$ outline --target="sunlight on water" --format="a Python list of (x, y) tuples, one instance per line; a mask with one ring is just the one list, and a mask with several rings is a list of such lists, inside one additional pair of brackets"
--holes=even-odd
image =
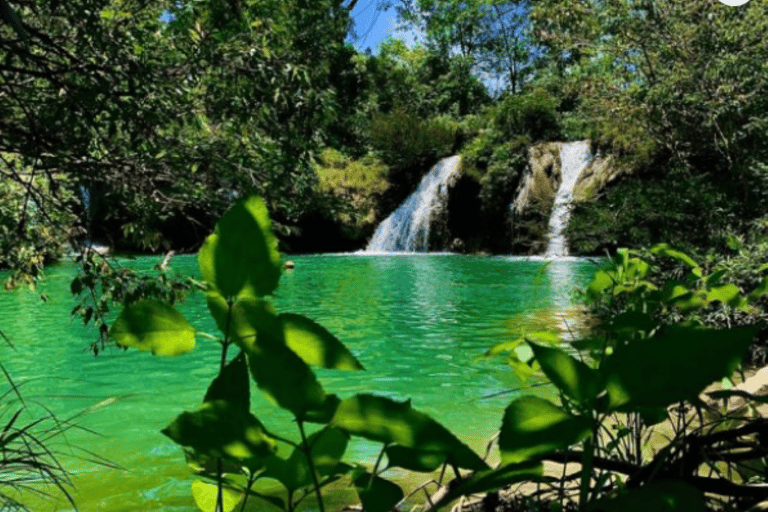
[[(401, 400), (412, 397), (414, 407), (434, 416), (479, 452), (500, 424), (503, 409), (516, 394), (483, 399), (521, 386), (501, 360), (486, 360), (480, 357), (490, 346), (511, 336), (527, 316), (572, 303), (572, 288), (584, 285), (594, 266), (586, 260), (543, 261), (509, 258), (486, 258), (452, 255), (410, 256), (322, 255), (291, 257), (297, 267), (284, 274), (274, 301), (278, 310), (306, 314), (340, 337), (367, 369), (361, 373), (317, 371), (325, 390), (346, 397), (358, 392), (373, 392)], [(69, 317), (74, 301), (67, 290), (75, 269), (66, 265), (52, 268), (37, 294), (22, 290), (0, 294), (0, 327), (12, 340), (17, 348), (2, 347), (2, 361), (29, 400), (37, 400), (64, 418), (93, 407), (76, 422), (99, 434), (72, 429), (60, 449), (87, 458), (91, 457), (70, 447), (83, 447), (122, 466), (124, 470), (107, 469), (67, 456), (67, 464), (77, 470), (78, 502), (82, 511), (191, 511), (195, 510), (189, 491), (190, 476), (179, 448), (158, 432), (181, 412), (198, 406), (210, 380), (215, 376), (219, 354), (217, 344), (201, 337), (194, 352), (177, 358), (152, 357), (144, 352), (113, 350), (94, 358), (85, 348), (94, 335)], [(270, 429), (291, 437), (298, 437), (290, 417), (267, 402), (254, 388), (253, 411)], [(216, 333), (202, 296), (194, 296), (180, 308), (190, 322), (201, 331)], [(378, 448), (362, 441), (351, 444), (350, 460), (372, 463)], [(171, 263), (176, 272), (197, 275), (195, 256), (177, 256)], [(34, 502), (33, 511), (69, 510), (67, 503)], [(161, 258), (143, 257), (127, 263), (134, 269), (151, 269)], [(37, 298), (42, 291), (50, 295), (47, 305)]]

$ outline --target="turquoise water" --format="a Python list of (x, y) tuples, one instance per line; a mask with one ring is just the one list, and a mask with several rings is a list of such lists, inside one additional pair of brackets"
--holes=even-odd
[[(511, 336), (521, 324), (573, 303), (573, 288), (584, 285), (595, 268), (591, 262), (574, 259), (550, 262), (451, 255), (372, 256), (360, 255), (316, 255), (293, 257), (297, 268), (284, 273), (274, 301), (278, 310), (304, 314), (317, 321), (341, 339), (366, 367), (366, 372), (317, 372), (325, 389), (344, 398), (358, 392), (374, 392), (398, 399), (412, 398), (414, 407), (435, 417), (479, 452), (498, 428), (503, 409), (522, 387), (502, 361), (479, 358), (490, 346)], [(63, 418), (91, 409), (75, 421), (93, 432), (71, 430), (67, 436), (68, 445), (57, 445), (62, 452), (79, 454), (76, 447), (84, 447), (124, 468), (109, 469), (66, 456), (67, 465), (76, 470), (77, 502), (83, 511), (196, 511), (189, 492), (190, 475), (179, 448), (158, 432), (182, 411), (196, 408), (218, 367), (219, 345), (200, 336), (196, 350), (182, 357), (163, 358), (136, 351), (110, 350), (96, 358), (85, 349), (94, 335), (68, 316), (75, 303), (68, 290), (76, 268), (65, 265), (52, 268), (36, 294), (23, 290), (0, 294), (0, 326), (17, 348), (0, 347), (2, 362), (29, 400), (37, 400)], [(288, 416), (259, 396), (253, 397), (253, 412), (272, 430), (294, 438), (298, 436)], [(200, 331), (216, 334), (202, 296), (197, 295), (179, 307), (189, 321)], [(352, 444), (349, 459), (371, 464), (378, 448), (361, 442)], [(195, 256), (178, 256), (171, 262), (174, 272), (198, 276)], [(125, 263), (136, 269), (151, 269), (161, 258), (145, 257)], [(34, 504), (33, 510), (69, 510), (69, 505), (47, 501)], [(48, 293), (49, 303), (41, 303), (39, 293)], [(519, 390), (499, 396), (502, 390)]]

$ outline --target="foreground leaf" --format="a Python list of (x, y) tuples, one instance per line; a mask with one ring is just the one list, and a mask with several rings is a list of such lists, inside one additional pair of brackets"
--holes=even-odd
[(282, 268), (276, 239), (271, 229), (271, 224), (266, 207), (261, 199), (255, 196), (251, 196), (236, 203), (218, 222), (215, 232), (206, 239), (198, 254), (198, 263), (204, 280), (225, 297), (234, 297), (243, 292), (257, 296), (269, 295), (276, 289)]
[(611, 407), (632, 410), (639, 407), (664, 407), (680, 401), (697, 397), (707, 385), (732, 373), (741, 360), (755, 334), (755, 329), (751, 327), (731, 329), (713, 329), (693, 327), (669, 327), (654, 337), (618, 347), (606, 363), (608, 393)]
[(394, 444), (441, 456), (444, 460), (449, 457), (457, 466), (467, 469), (487, 469), (485, 462), (469, 448), (455, 437), (450, 431), (427, 415), (411, 408), (410, 402), (398, 402), (384, 397), (362, 394), (340, 402), (330, 424), (342, 428), (351, 434), (387, 444)]
[(250, 409), (250, 383), (247, 364), (244, 351), (239, 353), (234, 359), (227, 363), (221, 372), (210, 384), (203, 401), (208, 402), (219, 400), (224, 400), (230, 403), (234, 407), (247, 411)]
[(264, 428), (260, 421), (250, 413), (231, 403), (223, 400), (216, 400), (203, 404), (199, 410), (180, 414), (162, 433), (180, 445), (194, 449), (197, 453), (210, 457), (220, 457), (255, 470), (263, 467), (266, 459), (272, 455), (275, 449), (275, 442), (266, 435)]
[(570, 398), (578, 402), (586, 404), (594, 400), (602, 389), (599, 374), (595, 370), (561, 350), (539, 345), (529, 342), (535, 357), (544, 373), (557, 388)]
[(124, 307), (122, 312), (112, 325), (109, 332), (116, 344), (123, 347), (132, 347), (151, 352), (155, 355), (180, 355), (191, 351), (195, 345), (195, 330), (177, 310), (170, 304), (154, 299), (146, 299)]
[(244, 497), (244, 493), (236, 489), (231, 488), (226, 485), (222, 487), (223, 510), (217, 509), (218, 489), (217, 485), (199, 480), (197, 480), (191, 484), (192, 494), (196, 504), (202, 512), (232, 512), (242, 499)]
[(377, 476), (371, 478), (371, 474), (367, 472), (361, 472), (353, 481), (365, 511), (368, 512), (388, 512), (394, 508), (404, 497), (404, 493), (400, 487), (394, 483)]
[[(337, 428), (327, 427), (307, 437), (307, 442), (311, 448), (310, 452), (315, 471), (319, 477), (333, 476), (340, 470), (345, 468), (339, 464), (346, 449), (349, 437), (346, 433)], [(261, 476), (267, 478), (271, 478), (283, 484), (290, 493), (313, 483), (310, 467), (305, 453), (302, 448), (296, 447), (287, 460), (277, 457), (273, 457), (267, 462), (266, 469)]]
[(518, 463), (536, 458), (579, 442), (590, 434), (592, 424), (588, 418), (573, 416), (545, 399), (532, 396), (524, 396), (513, 401), (505, 410), (498, 442), (504, 464)]
[(331, 369), (348, 370), (364, 370), (360, 363), (338, 339), (323, 327), (312, 320), (301, 315), (290, 313), (283, 313), (278, 317), (282, 324), (283, 332), (286, 344), (292, 350), (308, 364)]

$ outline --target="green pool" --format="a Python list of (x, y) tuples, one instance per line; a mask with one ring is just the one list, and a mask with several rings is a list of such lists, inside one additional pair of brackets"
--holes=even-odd
[[(591, 261), (575, 259), (549, 262), (501, 257), (484, 258), (454, 255), (366, 256), (362, 255), (317, 255), (292, 257), (297, 267), (283, 275), (275, 300), (278, 310), (302, 313), (317, 321), (339, 337), (366, 367), (367, 372), (317, 372), (325, 389), (344, 398), (358, 392), (373, 392), (399, 399), (412, 398), (414, 407), (434, 416), (479, 452), (499, 426), (502, 410), (522, 387), (502, 361), (479, 358), (490, 346), (512, 335), (520, 324), (573, 303), (573, 288), (585, 285), (595, 267)], [(21, 386), (26, 398), (38, 401), (64, 418), (92, 409), (75, 421), (93, 432), (71, 430), (58, 450), (90, 459), (81, 448), (110, 460), (124, 469), (107, 469), (69, 455), (63, 459), (76, 472), (77, 502), (82, 511), (196, 511), (189, 491), (190, 475), (179, 448), (158, 432), (182, 411), (197, 407), (218, 366), (219, 351), (216, 343), (200, 337), (193, 353), (175, 358), (162, 358), (135, 351), (114, 350), (95, 357), (85, 349), (94, 334), (68, 317), (75, 302), (68, 291), (76, 267), (64, 265), (52, 268), (37, 293), (21, 290), (0, 294), (0, 326), (17, 348), (1, 347), (2, 363)], [(290, 418), (260, 397), (254, 396), (253, 412), (270, 428), (289, 437), (297, 436)], [(202, 296), (194, 296), (180, 308), (196, 329), (216, 334)], [(372, 464), (377, 448), (362, 442), (350, 445), (352, 459)], [(197, 275), (195, 256), (176, 256), (171, 265), (177, 273)], [(71, 510), (67, 502), (32, 501), (34, 511)], [(144, 257), (125, 263), (136, 269), (150, 269), (160, 258)], [(49, 303), (39, 301), (41, 291), (49, 295)], [(503, 390), (518, 390), (500, 396)]]

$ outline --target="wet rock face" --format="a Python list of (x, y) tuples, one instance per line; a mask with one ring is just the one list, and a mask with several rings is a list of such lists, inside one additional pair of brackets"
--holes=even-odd
[(535, 205), (552, 205), (561, 181), (560, 149), (558, 143), (546, 143), (533, 146), (529, 149), (528, 162), (528, 168), (523, 177), (513, 208), (516, 214), (521, 214)]
[(518, 191), (511, 209), (512, 217), (512, 253), (525, 255), (540, 254), (546, 250), (547, 242), (548, 223), (557, 192), (562, 178), (562, 173), (560, 159), (560, 146), (556, 143), (545, 143), (532, 146), (529, 150), (527, 168), (522, 178)]
[[(543, 143), (532, 146), (528, 153), (528, 166), (521, 180), (516, 197), (511, 209), (512, 219), (512, 252), (518, 254), (540, 254), (548, 248), (548, 226), (557, 194), (562, 181), (561, 143)], [(603, 156), (599, 154), (591, 157), (588, 164), (580, 173), (573, 190), (571, 204), (592, 200), (598, 192), (611, 183), (624, 173), (625, 169), (616, 164), (613, 155)]]
[(582, 172), (575, 186), (573, 193), (573, 202), (580, 202), (588, 201), (594, 198), (597, 193), (606, 186), (614, 181), (625, 172), (625, 169), (615, 164), (613, 155), (603, 156), (599, 154), (594, 156), (588, 165)]

